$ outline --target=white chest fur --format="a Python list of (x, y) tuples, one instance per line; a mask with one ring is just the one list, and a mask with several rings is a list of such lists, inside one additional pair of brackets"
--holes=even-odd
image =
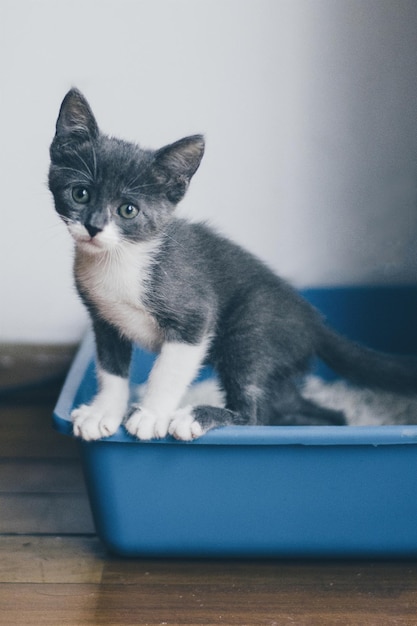
[(75, 272), (78, 282), (104, 318), (109, 322), (118, 327), (124, 336), (148, 349), (158, 350), (162, 343), (162, 332), (155, 319), (144, 307), (142, 301), (146, 283), (149, 278), (149, 270), (158, 247), (158, 243), (152, 242), (144, 242), (136, 244), (124, 243), (114, 248), (90, 254), (83, 249), (77, 249), (75, 261)]

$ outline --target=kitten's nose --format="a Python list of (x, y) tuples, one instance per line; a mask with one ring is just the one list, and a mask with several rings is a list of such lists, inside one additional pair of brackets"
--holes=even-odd
[(90, 224), (85, 224), (85, 227), (89, 234), (91, 238), (94, 238), (98, 233), (102, 231), (102, 229), (97, 227)]

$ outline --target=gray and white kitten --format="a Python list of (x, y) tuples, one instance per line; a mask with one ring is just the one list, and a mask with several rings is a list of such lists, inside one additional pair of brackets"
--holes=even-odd
[[(199, 135), (188, 137), (155, 151), (102, 134), (88, 103), (77, 89), (69, 91), (62, 103), (51, 148), (49, 183), (57, 210), (75, 240), (74, 272), (77, 289), (91, 316), (96, 339), (99, 391), (91, 403), (75, 409), (72, 414), (74, 433), (88, 441), (112, 435), (124, 421), (127, 431), (141, 440), (165, 437), (168, 433), (181, 440), (192, 440), (214, 427), (227, 424), (345, 424), (343, 413), (319, 407), (299, 394), (297, 379), (307, 368), (312, 357), (316, 354), (343, 376), (368, 386), (408, 392), (417, 391), (417, 370), (409, 363), (350, 343), (325, 326), (316, 311), (257, 258), (204, 225), (176, 218), (175, 207), (183, 197), (204, 153), (204, 138)], [(199, 406), (178, 409), (180, 400), (203, 364), (210, 363), (216, 370), (226, 398), (226, 408)], [(158, 353), (141, 406), (128, 407), (128, 377), (133, 342)]]

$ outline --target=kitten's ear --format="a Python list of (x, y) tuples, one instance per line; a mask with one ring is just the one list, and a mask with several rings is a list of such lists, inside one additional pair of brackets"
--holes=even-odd
[(56, 138), (63, 140), (73, 139), (86, 140), (90, 140), (96, 138), (99, 133), (98, 125), (87, 101), (80, 91), (74, 88), (67, 93), (62, 103), (56, 125)]
[(164, 181), (165, 193), (170, 201), (176, 203), (180, 201), (186, 192), (189, 182), (199, 166), (204, 153), (205, 142), (203, 135), (196, 135), (184, 138), (157, 151), (155, 155), (154, 168), (154, 173)]

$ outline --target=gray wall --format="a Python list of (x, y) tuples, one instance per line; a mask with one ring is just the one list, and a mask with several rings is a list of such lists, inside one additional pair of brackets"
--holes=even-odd
[(61, 98), (72, 84), (85, 91), (103, 130), (154, 148), (191, 133), (205, 132), (208, 151), (179, 212), (194, 219), (207, 219), (222, 231), (251, 249), (297, 286), (314, 285), (416, 282), (417, 273), (417, 2), (407, 0), (2, 0), (0, 7), (1, 126), (0, 341), (71, 341), (80, 338), (87, 320), (73, 290), (71, 274), (72, 245), (67, 232), (54, 213), (45, 183), (48, 165), (48, 148)]

